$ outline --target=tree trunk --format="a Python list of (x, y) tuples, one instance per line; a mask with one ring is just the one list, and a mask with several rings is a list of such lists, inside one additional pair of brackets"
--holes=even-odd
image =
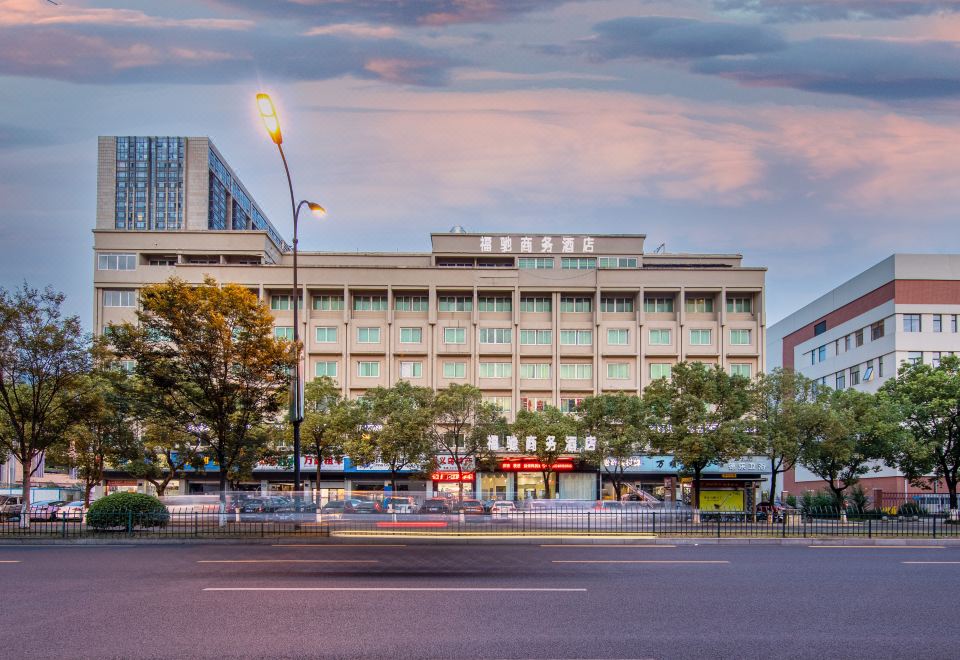
[(157, 497), (164, 497), (166, 487), (168, 482), (166, 481), (159, 482), (153, 481), (155, 482), (150, 482), (155, 486), (156, 492)]
[(84, 506), (89, 508), (91, 492), (94, 486), (93, 482), (85, 482), (84, 487), (85, 491), (84, 496)]
[(622, 482), (618, 480), (614, 480), (613, 485), (615, 493), (615, 500), (619, 502), (621, 498)]
[(314, 501), (319, 507), (321, 498), (320, 493), (321, 463), (321, 457), (318, 451), (317, 459), (316, 478), (316, 484)]
[(958, 520), (958, 505), (957, 484), (957, 480), (945, 479), (949, 495), (949, 518), (952, 520)]
[(23, 463), (22, 498), (22, 505), (19, 523), (20, 528), (30, 528), (30, 497), (32, 462), (32, 458), (25, 463)]
[(775, 467), (771, 472), (770, 500), (771, 506), (776, 500), (776, 494), (777, 476), (779, 472)]
[(220, 501), (222, 505), (226, 506), (227, 480), (227, 476), (221, 464), (219, 475), (219, 479)]
[(700, 484), (701, 480), (700, 475), (700, 468), (696, 468), (695, 470), (691, 503), (692, 507), (692, 523), (697, 524), (701, 523), (700, 512)]

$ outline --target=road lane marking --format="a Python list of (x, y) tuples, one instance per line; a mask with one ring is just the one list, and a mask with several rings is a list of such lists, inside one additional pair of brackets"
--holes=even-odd
[(215, 592), (224, 591), (234, 592), (239, 591), (268, 592), (295, 592), (299, 591), (308, 592), (443, 592), (546, 592), (586, 592), (587, 588), (517, 588), (477, 587), (338, 587), (213, 587), (203, 589), (203, 591)]
[(378, 544), (374, 543), (368, 544), (308, 544), (272, 544), (272, 547), (293, 547), (316, 548), (328, 548), (332, 549), (341, 548), (404, 548), (409, 546), (402, 544)]
[(960, 561), (904, 561), (900, 563), (907, 564), (960, 564)]
[(945, 549), (945, 546), (939, 545), (811, 545), (807, 548), (822, 549), (826, 548), (835, 549), (841, 548), (858, 549)]
[(16, 564), (21, 563), (21, 560), (0, 560), (0, 564)]
[(552, 563), (561, 563), (565, 564), (569, 563), (584, 564), (729, 564), (730, 562), (726, 560), (553, 560)]
[(272, 563), (347, 563), (354, 564), (359, 563), (364, 564), (379, 563), (379, 560), (328, 559), (264, 559), (260, 560), (246, 559), (244, 560), (197, 560), (197, 563), (212, 564), (249, 564)]
[(660, 544), (541, 544), (540, 548), (676, 548), (676, 545)]

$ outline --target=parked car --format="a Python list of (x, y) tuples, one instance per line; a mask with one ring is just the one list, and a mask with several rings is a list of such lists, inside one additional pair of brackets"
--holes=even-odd
[(393, 497), (386, 497), (381, 503), (382, 511), (391, 511), (398, 513), (414, 513), (416, 510), (416, 504), (414, 498), (407, 496)]
[(332, 500), (323, 505), (320, 510), (322, 514), (343, 514), (347, 500)]
[(382, 513), (382, 508), (380, 502), (370, 500), (352, 499), (347, 501), (344, 509), (344, 513), (371, 514)]
[(483, 514), (485, 513), (483, 505), (480, 500), (470, 499), (466, 499), (454, 505), (454, 512), (474, 515), (475, 514)]
[(419, 513), (423, 514), (427, 513), (442, 514), (450, 513), (450, 507), (446, 501), (442, 499), (428, 499), (419, 507)]
[(42, 501), (30, 504), (30, 516), (32, 521), (52, 521), (57, 519), (57, 515), (59, 508), (68, 503), (63, 500), (57, 500), (55, 501)]
[(0, 520), (19, 520), (22, 508), (22, 496), (16, 495), (0, 495)]
[(84, 501), (77, 501), (69, 502), (60, 507), (58, 511), (58, 516), (61, 520), (70, 521), (82, 521), (87, 509), (84, 505)]
[(514, 502), (510, 501), (493, 501), (490, 508), (490, 514), (493, 519), (509, 519), (517, 512), (517, 508)]
[(261, 514), (257, 516), (251, 516), (251, 519), (272, 518), (281, 518), (286, 517), (294, 512), (294, 502), (284, 497), (265, 496), (265, 497), (249, 498), (243, 501), (239, 508), (240, 513), (251, 514)]

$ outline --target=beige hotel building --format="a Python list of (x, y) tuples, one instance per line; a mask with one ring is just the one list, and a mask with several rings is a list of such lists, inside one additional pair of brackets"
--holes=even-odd
[[(305, 344), (307, 377), (330, 375), (349, 397), (402, 380), (436, 389), (460, 382), (477, 386), (512, 419), (517, 410), (556, 406), (568, 411), (583, 397), (606, 391), (638, 392), (654, 379), (669, 376), (672, 365), (684, 359), (719, 365), (730, 372), (753, 377), (764, 366), (764, 268), (743, 266), (741, 255), (645, 253), (643, 234), (617, 234), (467, 233), (458, 227), (448, 232), (431, 234), (430, 252), (300, 252), (298, 274), (301, 290), (300, 334)], [(208, 276), (248, 287), (273, 310), (278, 336), (292, 337), (292, 258), (287, 245), (207, 138), (105, 137), (99, 143), (98, 200), (94, 246), (95, 328), (99, 334), (108, 324), (133, 319), (139, 287), (175, 276), (191, 283)]]

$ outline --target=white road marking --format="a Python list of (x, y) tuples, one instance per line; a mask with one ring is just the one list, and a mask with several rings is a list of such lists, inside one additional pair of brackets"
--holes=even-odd
[(212, 564), (250, 564), (273, 563), (347, 563), (354, 564), (359, 563), (364, 564), (379, 563), (379, 560), (325, 559), (263, 559), (259, 560), (247, 559), (245, 560), (197, 560), (197, 563)]
[(724, 560), (553, 560), (552, 563), (601, 564), (728, 564), (731, 562)]
[(214, 587), (202, 589), (211, 592), (225, 591), (284, 592), (290, 591), (317, 592), (467, 592), (586, 592), (587, 588), (526, 588), (462, 587), (458, 588), (452, 587)]
[(272, 547), (290, 547), (326, 549), (347, 548), (404, 548), (408, 546), (404, 544), (272, 544)]
[(960, 564), (960, 561), (904, 561), (900, 563), (907, 564)]
[(16, 564), (21, 563), (21, 560), (0, 560), (0, 564)]
[(658, 544), (541, 544), (540, 547), (545, 548), (632, 548), (676, 548), (676, 545)]
[(832, 549), (919, 549), (944, 549), (946, 546), (938, 545), (811, 545), (807, 548), (819, 549), (823, 549), (827, 548)]

